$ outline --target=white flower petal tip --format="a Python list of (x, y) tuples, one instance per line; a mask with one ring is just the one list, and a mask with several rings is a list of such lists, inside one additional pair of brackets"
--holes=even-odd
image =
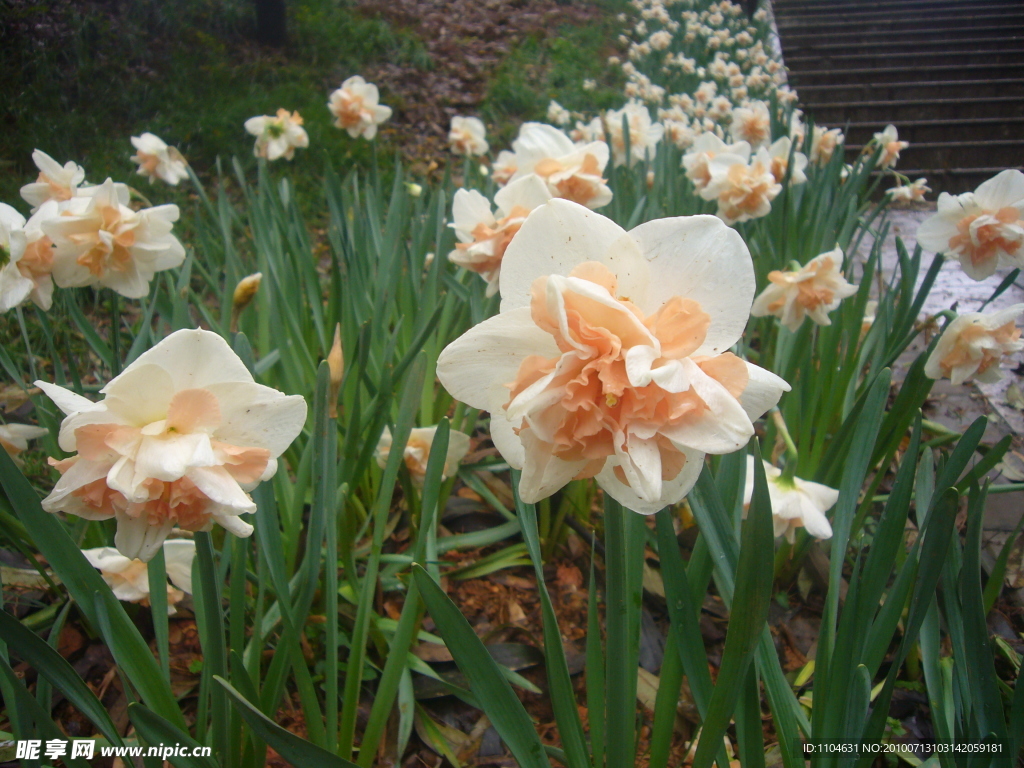
[[(767, 462), (763, 462), (772, 509), (775, 537), (784, 536), (790, 543), (794, 542), (797, 529), (804, 527), (811, 536), (820, 539), (827, 539), (832, 537), (832, 528), (825, 513), (835, 505), (839, 496), (839, 491), (824, 485), (794, 477), (785, 481), (780, 470)], [(744, 507), (749, 506), (753, 495), (754, 481), (754, 457), (748, 455), (744, 496)]]
[(54, 385), (39, 383), (67, 415), (61, 426), (60, 447), (76, 455), (50, 463), (63, 475), (42, 505), (49, 512), (63, 511), (90, 519), (117, 519), (118, 527), (115, 542), (123, 556), (148, 561), (173, 528), (207, 531), (215, 521), (239, 535), (248, 535), (253, 529), (237, 515), (256, 511), (246, 491), (273, 474), (278, 458), (302, 429), (306, 416), (306, 402), (301, 396), (289, 396), (255, 383), (239, 358), (219, 335), (200, 329), (175, 332), (138, 358), (101, 391), (107, 397), (97, 404)]
[[(437, 429), (437, 425), (429, 427), (411, 429), (410, 434), (403, 451), (404, 463), (416, 487), (422, 487), (426, 477), (428, 463)], [(457, 430), (450, 430), (447, 451), (442, 476), (443, 481), (457, 472), (459, 464), (468, 453), (471, 446), (471, 437)], [(375, 451), (375, 457), (378, 464), (382, 469), (386, 466), (393, 443), (390, 429), (385, 427)]]
[(727, 453), (742, 447), (753, 433), (752, 422), (776, 403), (788, 384), (726, 351), (742, 334), (753, 294), (753, 268), (743, 240), (720, 221), (708, 216), (651, 221), (628, 233), (600, 215), (565, 200), (554, 199), (531, 213), (506, 252), (501, 278), (502, 312), (469, 331), (442, 351), (436, 371), (442, 383), (457, 399), (490, 411), (492, 441), (512, 467), (521, 468), (520, 497), (529, 503), (542, 499), (575, 478), (595, 477), (604, 490), (632, 510), (648, 514), (680, 501), (696, 481), (706, 453)]
[(303, 120), (298, 112), (290, 112), (283, 108), (277, 110), (276, 116), (259, 116), (248, 119), (244, 125), (246, 131), (255, 136), (254, 155), (272, 161), (282, 158), (289, 160), (293, 160), (296, 148), (307, 148), (309, 143), (308, 135), (303, 127)]
[(859, 287), (846, 281), (841, 270), (844, 256), (838, 247), (833, 250), (817, 256), (797, 271), (771, 271), (768, 276), (770, 283), (755, 300), (750, 313), (756, 317), (772, 315), (778, 318), (789, 331), (796, 332), (807, 316), (818, 325), (831, 325), (829, 313), (838, 307), (842, 300), (855, 294)]
[(364, 138), (371, 141), (376, 135), (379, 125), (391, 117), (393, 109), (379, 103), (379, 92), (377, 86), (367, 82), (358, 74), (345, 80), (340, 87), (330, 94), (327, 107), (335, 119), (334, 125), (340, 129), (344, 129), (353, 138)]
[(1024, 349), (1024, 342), (1021, 338), (1021, 329), (1016, 326), (1016, 322), (1024, 313), (1024, 304), (1017, 304), (1002, 310), (990, 313), (966, 313), (959, 316), (947, 326), (926, 362), (925, 374), (932, 379), (949, 378), (953, 384), (960, 384), (971, 378), (984, 383), (993, 383), (1002, 379), (999, 364), (1003, 357), (1011, 355)]

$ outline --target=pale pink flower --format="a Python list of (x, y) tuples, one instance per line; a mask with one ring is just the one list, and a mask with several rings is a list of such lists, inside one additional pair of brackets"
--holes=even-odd
[[(772, 509), (774, 533), (775, 537), (784, 536), (789, 543), (794, 543), (797, 529), (803, 527), (812, 536), (818, 539), (827, 539), (832, 537), (832, 529), (825, 512), (834, 506), (838, 499), (839, 491), (821, 484), (795, 477), (788, 480), (782, 477), (782, 471), (767, 462), (763, 462)], [(744, 496), (745, 508), (751, 503), (754, 487), (754, 457), (748, 455)]]
[(51, 275), (54, 261), (52, 241), (41, 229), (42, 222), (59, 215), (59, 203), (54, 200), (48, 200), (41, 205), (27, 222), (19, 213), (9, 206), (0, 203), (0, 268), (0, 312), (5, 312), (30, 299), (43, 310), (49, 310), (52, 303), (53, 282)]
[(63, 202), (76, 196), (78, 186), (84, 182), (85, 172), (82, 167), (71, 161), (61, 166), (47, 154), (37, 149), (32, 153), (33, 160), (40, 172), (37, 181), (23, 186), (20, 191), (22, 196), (33, 208), (33, 213), (48, 200)]
[(810, 160), (820, 166), (828, 165), (837, 147), (841, 147), (846, 139), (840, 129), (827, 129), (822, 126), (815, 125), (813, 129)]
[(502, 270), (500, 314), (477, 325), (441, 352), (436, 369), (441, 382), (457, 399), (490, 412), (492, 441), (511, 466), (523, 469), (519, 492), (528, 504), (546, 497), (574, 478), (595, 477), (605, 491), (632, 510), (648, 515), (680, 500), (696, 481), (706, 453), (729, 453), (746, 444), (753, 432), (752, 422), (775, 404), (788, 385), (778, 377), (727, 352), (744, 331), (754, 290), (753, 264), (740, 236), (713, 217), (697, 216), (650, 221), (627, 233), (608, 219), (568, 201), (553, 199), (532, 213), (506, 251)]
[(347, 131), (352, 138), (362, 137), (371, 140), (375, 137), (379, 125), (391, 117), (393, 109), (379, 103), (379, 92), (377, 86), (366, 82), (361, 76), (355, 75), (345, 80), (340, 87), (330, 94), (327, 106), (335, 118), (334, 126)]
[(730, 125), (730, 135), (734, 141), (745, 141), (754, 149), (771, 143), (771, 119), (768, 107), (764, 102), (756, 101), (746, 106), (736, 108), (732, 110), (732, 117)]
[(488, 150), (488, 143), (485, 138), (486, 130), (484, 124), (479, 118), (473, 117), (454, 116), (451, 121), (451, 125), (448, 137), (449, 145), (453, 153), (466, 156), (480, 156), (486, 154)]
[(945, 252), (955, 254), (966, 274), (975, 280), (982, 280), (992, 275), (1000, 267), (1024, 267), (1024, 174), (1017, 170), (1005, 170), (980, 185), (975, 191), (955, 196), (945, 193), (940, 194), (937, 204), (937, 213), (924, 221), (918, 229), (916, 239), (922, 247), (935, 252)]
[(1024, 312), (1024, 304), (1018, 304), (992, 313), (967, 313), (960, 315), (946, 327), (926, 363), (924, 373), (932, 379), (947, 377), (955, 386), (970, 378), (983, 383), (994, 383), (1003, 378), (998, 364), (1002, 358), (1024, 349), (1024, 343), (1021, 339), (1021, 330), (1014, 324)]
[(602, 141), (595, 141), (582, 146), (576, 145), (562, 132), (552, 126), (539, 123), (524, 123), (514, 144), (516, 170), (511, 180), (515, 181), (532, 173), (540, 177), (547, 185), (551, 196), (565, 198), (594, 209), (604, 206), (612, 200), (612, 193), (602, 175), (609, 158), (608, 146)]
[(718, 210), (716, 214), (728, 224), (745, 221), (767, 215), (771, 210), (771, 201), (783, 190), (772, 172), (772, 161), (765, 147), (761, 147), (748, 163), (741, 155), (717, 154), (708, 161), (709, 181), (700, 194), (705, 200), (718, 200)]
[(448, 256), (449, 261), (479, 274), (487, 283), (486, 296), (491, 296), (498, 292), (501, 264), (505, 251), (530, 212), (552, 197), (545, 181), (533, 173), (510, 183), (495, 194), (496, 213), (492, 213), (490, 201), (477, 190), (458, 189), (453, 200), (453, 223), (448, 225), (454, 229), (459, 242)]
[(188, 178), (187, 163), (184, 158), (176, 148), (168, 146), (163, 140), (151, 133), (147, 132), (138, 137), (132, 136), (131, 141), (136, 150), (136, 155), (131, 157), (131, 161), (139, 164), (137, 173), (145, 176), (152, 182), (154, 178), (158, 178), (171, 185), (176, 185), (181, 181)]
[(890, 124), (881, 132), (874, 134), (872, 141), (864, 150), (871, 153), (878, 147), (883, 148), (878, 164), (878, 168), (883, 169), (895, 166), (901, 151), (909, 146), (908, 142), (899, 140), (896, 127)]
[[(112, 547), (99, 547), (81, 551), (92, 566), (100, 571), (100, 575), (110, 588), (116, 598), (123, 601), (138, 603), (149, 607), (151, 596), (147, 563), (139, 559), (129, 559)], [(173, 615), (176, 611), (175, 606), (188, 594), (192, 594), (192, 583), (191, 572), (196, 550), (194, 541), (185, 539), (167, 539), (162, 544), (165, 556), (165, 569), (169, 581), (166, 585), (168, 615)]]
[(59, 434), (60, 448), (74, 456), (50, 463), (63, 475), (42, 505), (49, 512), (65, 512), (93, 520), (117, 519), (116, 546), (123, 556), (148, 561), (174, 527), (195, 531), (210, 529), (215, 522), (238, 536), (250, 536), (253, 527), (239, 516), (257, 509), (247, 492), (276, 473), (277, 459), (302, 429), (307, 409), (303, 397), (286, 395), (256, 383), (243, 363), (219, 335), (203, 330), (179, 330), (143, 354), (101, 390), (106, 399), (95, 403), (62, 387), (40, 381), (35, 382), (66, 415)]
[(44, 219), (40, 228), (54, 243), (52, 277), (59, 287), (106, 286), (129, 298), (139, 298), (148, 294), (150, 281), (156, 272), (180, 266), (186, 254), (181, 244), (171, 233), (173, 222), (178, 219), (180, 209), (175, 205), (165, 205), (134, 211), (122, 203), (115, 185), (109, 179), (88, 196), (75, 197), (62, 206), (58, 215)]
[[(421, 488), (424, 482), (431, 450), (437, 427), (412, 428), (403, 452), (405, 465), (414, 484)], [(449, 433), (448, 449), (442, 474), (443, 481), (457, 472), (459, 464), (469, 451), (471, 445), (469, 436), (453, 428)], [(386, 425), (375, 450), (375, 458), (381, 468), (385, 467), (393, 445), (392, 434)]]
[(796, 271), (771, 271), (768, 276), (770, 283), (754, 301), (750, 314), (756, 317), (771, 315), (777, 317), (786, 328), (793, 332), (797, 331), (806, 316), (819, 325), (831, 325), (828, 313), (838, 307), (842, 299), (855, 295), (858, 287), (846, 281), (841, 270), (844, 255), (839, 247), (831, 251), (821, 254)]
[(303, 120), (298, 112), (290, 112), (285, 109), (278, 109), (276, 116), (259, 116), (248, 119), (244, 125), (246, 131), (255, 136), (254, 155), (272, 161), (282, 157), (290, 161), (294, 158), (295, 148), (308, 148), (308, 135), (302, 127)]

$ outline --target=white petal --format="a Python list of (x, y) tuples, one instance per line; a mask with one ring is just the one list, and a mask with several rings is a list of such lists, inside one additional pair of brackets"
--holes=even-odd
[(979, 185), (974, 194), (977, 201), (984, 209), (995, 210), (1011, 206), (1020, 207), (1024, 202), (1024, 173), (1015, 169), (1007, 169)]
[(540, 443), (531, 430), (527, 429), (520, 434), (526, 457), (523, 468), (519, 488), (520, 498), (526, 503), (535, 503), (553, 494), (574, 478), (587, 464), (586, 460), (575, 462), (567, 462), (552, 456)]
[(674, 296), (696, 300), (711, 318), (708, 334), (703, 345), (694, 353), (698, 355), (719, 354), (735, 344), (742, 334), (748, 318), (755, 291), (755, 281), (752, 261), (747, 248), (739, 234), (716, 217), (701, 215), (697, 216), (660, 219), (642, 224), (628, 233), (637, 243), (649, 263), (650, 283), (645, 295), (632, 298), (648, 316), (658, 310), (666, 301)]
[(65, 511), (66, 503), (73, 492), (88, 484), (106, 476), (110, 468), (110, 464), (103, 462), (95, 462), (79, 459), (60, 477), (50, 494), (42, 502), (43, 509), (49, 512)]
[(626, 508), (638, 513), (647, 515), (655, 513), (666, 507), (677, 503), (686, 495), (696, 482), (704, 463), (704, 453), (686, 450), (686, 462), (683, 468), (675, 478), (662, 482), (661, 495), (657, 500), (651, 501), (644, 500), (631, 488), (623, 483), (616, 477), (614, 469), (617, 464), (616, 459), (609, 459), (596, 479), (601, 488)]
[(490, 201), (482, 194), (476, 190), (459, 189), (454, 196), (452, 206), (453, 227), (461, 242), (472, 242), (473, 238), (472, 233), (473, 229), (481, 223), (491, 227), (495, 226), (496, 220), (492, 213)]
[(681, 363), (694, 391), (707, 404), (707, 410), (697, 417), (689, 419), (683, 424), (672, 428), (663, 428), (661, 432), (679, 446), (685, 446), (705, 453), (722, 454), (734, 451), (745, 445), (754, 432), (751, 420), (737, 399), (732, 396), (721, 383), (707, 375), (691, 359), (685, 358)]
[(492, 441), (507, 463), (514, 469), (522, 469), (525, 463), (525, 450), (519, 436), (514, 432), (513, 425), (506, 417), (503, 409), (499, 409), (491, 413), (490, 426), (490, 432)]
[[(158, 365), (170, 374), (176, 390), (206, 387), (210, 384), (234, 381), (252, 382), (253, 378), (240, 359), (231, 349), (225, 340), (217, 334), (200, 329), (183, 329), (173, 333), (133, 362), (125, 371), (148, 364)], [(106, 394), (113, 382), (101, 391)]]
[(748, 375), (747, 386), (740, 395), (739, 401), (751, 421), (755, 421), (776, 405), (784, 392), (790, 391), (791, 387), (785, 380), (773, 373), (750, 363), (746, 363)]
[(646, 294), (648, 269), (639, 250), (621, 228), (609, 219), (569, 200), (553, 199), (532, 212), (508, 247), (503, 259), (501, 278), (501, 313), (530, 305), (532, 284), (537, 277), (555, 274), (567, 276), (572, 269), (585, 262), (594, 261), (606, 265), (618, 278), (620, 295), (635, 299)]
[(658, 502), (662, 495), (662, 467), (661, 454), (656, 441), (652, 439), (641, 439), (632, 434), (628, 434), (624, 446), (616, 446), (616, 456), (630, 487), (636, 492), (637, 496), (647, 502)]
[(474, 407), (487, 410), (493, 414), (509, 401), (509, 389), (505, 386), (514, 380), (522, 362), (528, 355), (541, 355), (548, 358), (558, 357), (560, 353), (551, 335), (538, 328), (531, 318), (529, 306), (495, 316), (473, 327), (443, 350), (437, 361), (437, 375), (443, 385), (453, 397)]
[(220, 407), (222, 421), (212, 435), (217, 439), (237, 446), (267, 448), (275, 458), (282, 454), (303, 429), (307, 413), (307, 403), (301, 395), (286, 396), (274, 389), (252, 382), (226, 382), (209, 385), (205, 387), (217, 397)]
[(239, 515), (223, 514), (214, 514), (212, 517), (213, 521), (235, 536), (242, 538), (247, 538), (253, 533), (254, 529), (252, 525), (246, 522)]
[(241, 513), (251, 513), (256, 511), (256, 506), (248, 495), (243, 492), (237, 483), (224, 468), (219, 467), (196, 467), (189, 469), (186, 475), (210, 500), (219, 505)]
[(115, 536), (115, 545), (122, 555), (131, 559), (139, 559), (145, 562), (149, 561), (160, 547), (173, 527), (173, 522), (168, 519), (157, 525), (151, 525), (146, 515), (135, 518), (122, 512), (116, 512), (117, 530)]
[(190, 467), (209, 467), (217, 463), (210, 444), (209, 436), (204, 433), (195, 433), (156, 437), (144, 437), (135, 456), (135, 478), (136, 484), (145, 478), (153, 478), (167, 482), (181, 479)]
[(81, 411), (94, 410), (103, 406), (60, 386), (39, 380), (33, 383), (42, 390), (65, 414), (70, 415)]
[(532, 173), (511, 182), (496, 193), (494, 200), (503, 216), (508, 216), (514, 207), (519, 206), (531, 211), (547, 202), (552, 197), (548, 187), (540, 177)]
[(107, 397), (103, 402), (105, 408), (123, 419), (125, 423), (141, 427), (156, 421), (166, 418), (169, 404), (176, 391), (173, 374), (164, 367), (153, 363), (143, 362), (141, 357), (106, 385), (101, 391)]
[(184, 539), (168, 539), (163, 544), (165, 556), (165, 566), (167, 575), (171, 582), (180, 589), (187, 593), (192, 594), (192, 565), (196, 552), (196, 546), (194, 540)]

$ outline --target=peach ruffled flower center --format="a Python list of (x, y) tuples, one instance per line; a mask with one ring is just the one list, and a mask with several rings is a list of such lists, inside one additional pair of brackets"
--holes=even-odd
[[(979, 324), (968, 325), (959, 334), (952, 349), (938, 361), (944, 375), (950, 377), (954, 370), (961, 367), (971, 367), (978, 359), (979, 351), (981, 356), (981, 361), (976, 370), (976, 374), (982, 374), (999, 361), (1007, 347), (1020, 339), (1021, 331), (1012, 320), (992, 331)], [(995, 344), (994, 349), (984, 346), (986, 338)]]
[[(796, 291), (794, 302), (808, 311), (812, 311), (820, 306), (831, 304), (836, 299), (833, 286), (836, 267), (831, 257), (825, 257), (797, 272), (788, 272), (776, 270), (769, 273), (768, 279), (773, 283)], [(788, 299), (785, 295), (767, 305), (768, 312), (775, 313), (782, 309)]]
[(51, 239), (46, 235), (28, 244), (22, 256), (17, 263), (19, 271), (24, 277), (37, 281), (51, 274), (53, 267), (53, 244)]
[[(117, 203), (100, 207), (94, 214), (98, 221), (97, 230), (68, 236), (74, 244), (90, 246), (75, 260), (97, 278), (102, 278), (108, 269), (118, 272), (124, 272), (128, 270), (133, 259), (129, 249), (135, 244), (135, 230), (139, 220), (134, 216), (124, 217)], [(64, 215), (73, 215), (69, 212)]]
[(759, 160), (749, 165), (738, 163), (731, 165), (727, 173), (728, 186), (718, 197), (724, 215), (733, 220), (740, 219), (743, 215), (756, 216), (766, 203), (771, 201), (778, 192), (774, 175)]
[[(553, 337), (561, 353), (554, 359), (532, 354), (522, 361), (514, 381), (507, 385), (511, 392), (509, 404), (535, 383), (555, 372), (557, 376), (535, 397), (546, 405), (531, 414), (531, 421), (542, 428), (536, 431), (524, 420), (515, 429), (520, 436), (526, 429), (551, 435), (551, 441), (539, 440), (539, 449), (568, 462), (588, 461), (577, 477), (591, 477), (601, 470), (607, 458), (616, 454), (629, 432), (654, 436), (661, 455), (663, 481), (675, 478), (685, 465), (685, 454), (661, 433), (664, 428), (680, 426), (703, 415), (708, 406), (691, 387), (681, 392), (670, 392), (653, 382), (641, 387), (631, 385), (625, 357), (631, 348), (651, 345), (652, 335), (660, 345), (660, 357), (653, 361), (652, 368), (669, 361), (690, 357), (703, 344), (710, 325), (710, 316), (693, 300), (673, 296), (654, 314), (647, 316), (627, 298), (617, 296), (617, 278), (602, 264), (586, 261), (568, 275), (598, 285), (618, 307), (567, 288), (560, 293), (565, 314), (553, 315), (548, 299), (550, 277), (539, 277), (532, 286), (531, 312), (534, 323)], [(691, 357), (704, 373), (722, 384), (736, 398), (746, 389), (748, 378), (746, 364), (732, 353), (710, 357)], [(620, 481), (626, 477), (617, 471)]]
[[(217, 397), (207, 389), (190, 389), (177, 392), (170, 401), (166, 418), (141, 427), (119, 424), (89, 424), (76, 428), (75, 433), (78, 454), (67, 459), (48, 461), (63, 475), (81, 460), (112, 466), (123, 459), (134, 461), (137, 475), (142, 452), (160, 451), (159, 441), (169, 441), (198, 433), (212, 434), (222, 420)], [(72, 491), (99, 519), (121, 513), (133, 518), (144, 518), (153, 526), (171, 522), (183, 529), (195, 531), (208, 528), (218, 506), (187, 476), (164, 480), (153, 477), (136, 478), (135, 491), (131, 498), (109, 486), (106, 476)], [(238, 484), (255, 484), (266, 470), (271, 457), (268, 449), (236, 446), (208, 437), (213, 461), (210, 466), (223, 468)], [(157, 441), (157, 445), (143, 445), (147, 439)]]
[(46, 184), (49, 190), (49, 198), (61, 202), (67, 201), (74, 197), (74, 193), (69, 185), (54, 180), (41, 171), (36, 182)]
[[(533, 172), (555, 187), (559, 193), (559, 197), (584, 205), (594, 199), (600, 192), (600, 187), (606, 180), (601, 177), (601, 171), (597, 158), (588, 152), (579, 167), (575, 170), (556, 159), (546, 158), (535, 165)], [(553, 182), (552, 177), (558, 178)]]
[(963, 217), (957, 224), (958, 234), (950, 238), (949, 243), (950, 250), (958, 254), (967, 254), (976, 267), (998, 256), (1000, 251), (1013, 255), (1021, 246), (1024, 241), (1024, 222), (1020, 217), (1020, 212), (1014, 207), (1008, 206), (995, 211), (984, 211)]
[(491, 252), (485, 258), (459, 263), (469, 270), (487, 276), (498, 273), (505, 252), (510, 242), (518, 232), (529, 213), (525, 207), (517, 205), (511, 209), (508, 215), (497, 220), (493, 227), (481, 222), (472, 230), (473, 242), (456, 244), (455, 248), (463, 252), (473, 249), (477, 252), (482, 244), (489, 244)]

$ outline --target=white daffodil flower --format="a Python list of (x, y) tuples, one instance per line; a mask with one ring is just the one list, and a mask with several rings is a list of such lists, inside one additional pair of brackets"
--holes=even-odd
[(948, 377), (955, 386), (971, 378), (982, 383), (994, 383), (1003, 378), (998, 365), (1001, 358), (1024, 349), (1024, 343), (1021, 339), (1021, 330), (1016, 327), (1016, 321), (1024, 312), (1024, 304), (1018, 304), (992, 313), (967, 313), (960, 315), (947, 326), (925, 364), (925, 374), (932, 379)]
[(138, 137), (132, 136), (131, 141), (136, 150), (136, 154), (131, 157), (132, 162), (138, 163), (137, 173), (147, 177), (151, 183), (156, 177), (175, 187), (180, 181), (188, 178), (187, 163), (184, 158), (176, 148), (168, 146), (164, 141), (152, 133), (147, 132)]
[(219, 335), (203, 330), (179, 330), (145, 352), (100, 391), (107, 397), (96, 403), (61, 387), (41, 381), (35, 382), (66, 415), (58, 438), (61, 449), (75, 456), (50, 463), (63, 475), (42, 505), (49, 512), (63, 511), (89, 519), (117, 519), (116, 547), (125, 557), (148, 561), (174, 527), (195, 531), (210, 529), (215, 522), (238, 536), (248, 536), (253, 528), (238, 516), (256, 509), (247, 492), (276, 473), (277, 459), (302, 429), (307, 409), (303, 397), (286, 395), (256, 383), (243, 363)]
[[(415, 485), (421, 488), (425, 479), (430, 452), (437, 429), (435, 425), (430, 427), (412, 429), (403, 451), (405, 464)], [(442, 480), (455, 474), (461, 461), (470, 450), (470, 437), (457, 430), (450, 430), (448, 447), (442, 476)], [(375, 451), (375, 458), (381, 468), (385, 468), (393, 444), (390, 429), (385, 427)]]
[[(784, 536), (790, 544), (794, 543), (797, 528), (804, 527), (811, 536), (820, 539), (832, 538), (832, 528), (825, 513), (835, 505), (840, 491), (824, 485), (794, 477), (788, 480), (782, 477), (782, 471), (767, 462), (763, 462), (772, 508), (774, 536)], [(753, 495), (754, 479), (754, 457), (748, 455), (744, 496), (744, 505), (749, 506)]]
[(370, 141), (376, 136), (378, 125), (389, 119), (392, 114), (392, 108), (379, 103), (379, 92), (377, 86), (367, 82), (358, 74), (345, 80), (340, 87), (330, 94), (327, 107), (335, 118), (334, 126), (347, 131), (352, 138), (362, 137)]
[[(81, 551), (92, 566), (100, 571), (101, 576), (110, 588), (116, 598), (123, 601), (139, 603), (146, 606), (150, 605), (151, 594), (147, 564), (139, 559), (130, 559), (111, 547), (99, 547)], [(173, 615), (176, 610), (175, 605), (192, 592), (191, 570), (196, 551), (194, 541), (185, 539), (169, 539), (162, 542), (165, 558), (165, 570), (170, 583), (166, 583), (168, 615)]]
[(729, 453), (743, 446), (753, 434), (753, 423), (790, 387), (776, 375), (744, 361), (727, 351), (743, 334), (755, 290), (751, 256), (739, 235), (712, 216), (699, 216), (654, 220), (627, 232), (608, 219), (569, 201), (554, 199), (533, 211), (505, 252), (500, 285), (501, 313), (472, 328), (443, 351), (436, 367), (441, 382), (457, 399), (490, 412), (492, 440), (510, 465), (523, 470), (519, 493), (528, 504), (543, 499), (576, 477), (594, 477), (606, 492), (632, 510), (648, 515), (679, 501), (696, 482), (706, 453)]
[(278, 109), (276, 116), (259, 116), (248, 119), (244, 125), (246, 131), (255, 136), (254, 155), (272, 161), (282, 157), (290, 161), (294, 158), (295, 148), (308, 148), (308, 135), (302, 126), (303, 120), (298, 112), (290, 112), (285, 109)]
[(797, 271), (771, 271), (768, 276), (770, 283), (755, 300), (750, 313), (756, 317), (775, 315), (787, 329), (796, 333), (806, 316), (819, 325), (831, 325), (828, 313), (837, 308), (842, 300), (857, 293), (858, 287), (847, 282), (841, 270), (844, 253), (837, 247), (831, 251), (817, 256)]
[(515, 171), (510, 180), (515, 181), (533, 173), (545, 181), (552, 196), (567, 199), (593, 209), (606, 205), (612, 200), (612, 193), (602, 175), (609, 158), (608, 146), (602, 141), (595, 141), (582, 146), (576, 145), (562, 132), (552, 126), (539, 123), (524, 123), (517, 138), (513, 143)]

